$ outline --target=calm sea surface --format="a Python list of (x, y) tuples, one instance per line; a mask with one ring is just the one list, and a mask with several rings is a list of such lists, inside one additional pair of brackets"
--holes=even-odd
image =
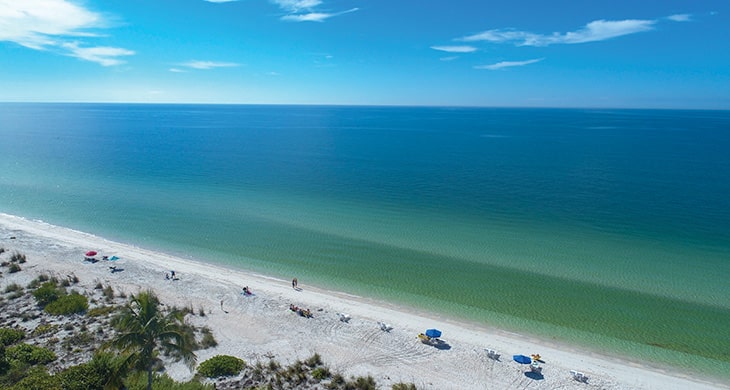
[(175, 254), (259, 272), (414, 306), (439, 318), (456, 318), (538, 335), (698, 371), (727, 374), (730, 369), (730, 111), (684, 111), (266, 106), (82, 104), (0, 104), (0, 211), (36, 219)]

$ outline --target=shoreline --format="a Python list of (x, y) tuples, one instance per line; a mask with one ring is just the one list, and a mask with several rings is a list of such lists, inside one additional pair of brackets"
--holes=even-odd
[[(75, 273), (86, 286), (102, 280), (130, 294), (151, 287), (165, 304), (205, 309), (210, 315), (192, 319), (196, 325), (210, 327), (219, 343), (218, 347), (200, 352), (198, 363), (218, 354), (230, 354), (250, 362), (272, 355), (281, 361), (290, 362), (319, 353), (326, 364), (348, 375), (372, 375), (382, 387), (398, 382), (415, 383), (418, 388), (442, 389), (523, 388), (527, 386), (543, 388), (581, 388), (585, 385), (570, 378), (570, 369), (584, 372), (589, 378), (588, 386), (609, 389), (703, 389), (730, 388), (718, 378), (698, 380), (699, 374), (685, 373), (635, 362), (528, 335), (522, 335), (458, 320), (429, 318), (420, 310), (369, 298), (310, 286), (300, 279), (301, 292), (292, 289), (290, 281), (237, 269), (174, 256), (104, 239), (95, 235), (20, 217), (0, 213), (0, 245), (9, 251), (19, 251), (29, 256), (24, 272), (34, 275), (43, 271), (61, 275)], [(538, 381), (526, 376), (524, 367), (512, 361), (511, 355), (539, 353), (544, 357), (543, 378)], [(415, 336), (431, 326), (441, 329), (449, 348), (439, 349), (421, 344)], [(110, 273), (105, 262), (90, 264), (83, 262), (83, 252), (94, 249), (101, 255), (115, 255), (122, 258), (113, 264), (124, 271)], [(193, 376), (182, 364), (168, 366), (168, 373), (179, 381)], [(287, 309), (289, 304), (311, 308), (315, 318), (307, 319), (296, 316)], [(500, 362), (487, 358), (485, 348), (493, 349), (502, 354)], [(175, 269), (180, 281), (165, 281), (165, 273)], [(383, 332), (376, 325), (380, 321), (393, 325), (392, 332)], [(239, 293), (244, 285), (251, 287), (255, 296), (245, 297)], [(353, 318), (348, 322), (340, 322), (336, 313), (347, 313)], [(7, 275), (0, 282), (7, 285)]]

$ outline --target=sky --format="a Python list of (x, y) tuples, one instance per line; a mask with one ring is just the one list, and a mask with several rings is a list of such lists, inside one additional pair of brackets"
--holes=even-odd
[(730, 109), (730, 0), (597, 0), (593, 1), (541, 0), (484, 1), (474, 0), (122, 0), (0, 0), (0, 102), (108, 102), (471, 106), (512, 107), (578, 107)]

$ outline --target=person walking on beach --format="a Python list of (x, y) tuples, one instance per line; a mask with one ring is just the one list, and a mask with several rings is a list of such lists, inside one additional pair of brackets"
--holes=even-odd
[(294, 278), (292, 281), (292, 286), (295, 290), (296, 289), (298, 285), (298, 281), (297, 278)]

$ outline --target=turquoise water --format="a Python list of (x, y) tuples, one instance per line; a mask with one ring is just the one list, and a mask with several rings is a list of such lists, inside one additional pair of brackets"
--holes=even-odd
[(167, 252), (284, 277), (298, 276), (304, 282), (415, 306), (436, 316), (458, 318), (530, 333), (687, 369), (724, 375), (730, 366), (730, 286), (730, 111), (682, 111), (264, 106), (56, 104), (1, 104), (0, 109), (0, 211), (36, 219)]

